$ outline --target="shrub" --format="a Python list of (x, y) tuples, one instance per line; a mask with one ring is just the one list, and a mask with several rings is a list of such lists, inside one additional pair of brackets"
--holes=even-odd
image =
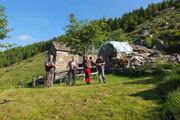
[(151, 48), (152, 44), (152, 39), (150, 38), (146, 38), (144, 42), (144, 45), (149, 48)]

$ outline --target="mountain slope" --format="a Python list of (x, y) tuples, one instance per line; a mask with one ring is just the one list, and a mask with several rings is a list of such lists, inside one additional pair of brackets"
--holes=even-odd
[(12, 87), (16, 87), (19, 82), (23, 82), (27, 85), (28, 83), (32, 81), (33, 77), (35, 77), (39, 74), (45, 74), (44, 63), (47, 58), (47, 52), (44, 52), (39, 54), (31, 58), (22, 61), (12, 65), (8, 67), (0, 68), (0, 90), (5, 89)]
[[(150, 48), (155, 48), (159, 50), (163, 50), (167, 52), (180, 52), (179, 45), (180, 47), (180, 8), (176, 9), (175, 7), (170, 7), (172, 8), (168, 8), (162, 11), (155, 17), (150, 20), (147, 21), (137, 27), (137, 30), (134, 31), (130, 33), (128, 33), (128, 37), (130, 38), (130, 41), (132, 41), (136, 44), (140, 45), (144, 45)], [(175, 51), (171, 49), (172, 47), (175, 48), (177, 48), (176, 51)]]

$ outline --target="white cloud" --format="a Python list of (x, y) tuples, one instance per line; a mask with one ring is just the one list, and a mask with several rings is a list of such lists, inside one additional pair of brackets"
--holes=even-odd
[(34, 39), (30, 36), (26, 35), (22, 35), (18, 37), (18, 40), (24, 41), (25, 40), (32, 40)]

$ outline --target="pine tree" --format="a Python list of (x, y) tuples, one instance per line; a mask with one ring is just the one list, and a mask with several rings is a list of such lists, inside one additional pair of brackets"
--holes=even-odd
[(138, 21), (138, 24), (140, 24), (144, 22), (145, 21), (143, 17), (140, 17)]
[(112, 18), (109, 18), (107, 22), (113, 32), (113, 29), (114, 23)]
[(168, 7), (168, 5), (166, 1), (164, 0), (162, 3), (161, 9), (164, 9)]
[(152, 15), (154, 16), (159, 12), (158, 7), (156, 4), (153, 4), (151, 5), (152, 9)]
[(115, 17), (114, 21), (114, 25), (113, 30), (116, 30), (120, 28), (120, 27), (117, 17)]
[(147, 9), (146, 8), (147, 17), (150, 18), (152, 17), (152, 9), (150, 5), (149, 5)]
[(128, 19), (127, 21), (126, 19), (123, 23), (123, 27), (122, 27), (125, 32), (128, 28), (129, 26), (129, 24)]
[(129, 24), (129, 26), (127, 30), (131, 32), (132, 31), (136, 29), (137, 23), (132, 17), (130, 17)]

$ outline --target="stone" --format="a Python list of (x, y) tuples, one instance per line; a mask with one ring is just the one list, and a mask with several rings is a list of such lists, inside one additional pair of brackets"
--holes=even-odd
[(162, 40), (158, 40), (155, 42), (154, 43), (152, 46), (154, 46), (151, 48), (156, 49), (162, 51), (164, 48), (164, 44)]
[(180, 55), (176, 56), (176, 60), (179, 64), (180, 62)]
[(170, 56), (169, 59), (171, 61), (175, 61), (176, 59), (176, 57), (174, 56)]

